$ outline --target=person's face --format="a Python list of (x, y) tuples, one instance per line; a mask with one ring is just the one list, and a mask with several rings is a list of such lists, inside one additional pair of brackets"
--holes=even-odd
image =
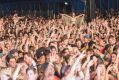
[(105, 46), (105, 43), (102, 39), (100, 42), (100, 46)]
[(84, 40), (86, 43), (90, 41), (89, 40), (88, 38), (84, 38)]
[(98, 36), (95, 35), (94, 37), (96, 41), (99, 39)]
[(16, 52), (12, 55), (16, 58), (18, 58), (18, 53)]
[(73, 13), (72, 15), (74, 18), (75, 14), (75, 13)]
[(15, 40), (13, 39), (10, 41), (14, 44), (15, 44)]
[(73, 34), (69, 37), (72, 39), (76, 38), (75, 37), (75, 35)]
[(45, 56), (42, 56), (37, 60), (39, 64), (41, 64), (45, 63)]
[(87, 55), (91, 55), (95, 53), (93, 52), (89, 51), (88, 50)]
[(109, 38), (109, 43), (112, 45), (114, 45), (116, 41), (114, 38)]
[(116, 60), (116, 55), (114, 54), (112, 54), (111, 59), (112, 57), (112, 62), (115, 62)]
[(25, 63), (29, 64), (31, 61), (29, 56), (25, 55), (24, 54), (24, 59)]
[(108, 61), (104, 61), (104, 63), (106, 66), (110, 63)]
[(65, 39), (63, 43), (65, 44), (63, 45), (66, 45), (68, 44), (68, 39), (67, 39), (66, 40)]
[(26, 73), (27, 79), (28, 80), (36, 80), (36, 76), (33, 70), (28, 70), (27, 75)]
[(28, 38), (28, 35), (26, 34), (23, 35), (27, 38)]
[(20, 33), (20, 37), (24, 36), (22, 35), (24, 34)]
[(11, 58), (9, 62), (9, 66), (13, 68), (17, 67), (16, 66), (16, 62), (15, 58)]
[(64, 51), (65, 55), (69, 55), (70, 54), (68, 49), (67, 49)]
[(51, 53), (56, 54), (57, 52), (55, 48), (54, 47), (51, 51)]
[(79, 41), (77, 41), (76, 44), (78, 47), (79, 49), (81, 46), (81, 42)]

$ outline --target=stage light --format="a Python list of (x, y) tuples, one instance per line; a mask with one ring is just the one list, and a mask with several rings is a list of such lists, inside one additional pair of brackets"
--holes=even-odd
[(68, 5), (68, 2), (63, 3), (66, 5)]

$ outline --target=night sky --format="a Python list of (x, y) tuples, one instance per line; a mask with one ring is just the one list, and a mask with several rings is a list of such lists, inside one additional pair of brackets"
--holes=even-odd
[[(13, 11), (15, 10), (20, 11), (25, 11), (26, 14), (29, 12), (27, 11), (31, 12), (35, 10), (39, 12), (38, 14), (40, 14), (41, 11), (43, 15), (44, 14), (47, 12), (47, 14), (49, 9), (49, 13), (55, 13), (70, 12), (85, 12), (86, 8), (85, 3), (86, 0), (0, 0), (0, 14), (8, 14)], [(119, 1), (117, 0), (95, 0), (96, 6), (96, 7), (100, 9), (100, 11), (103, 11), (108, 10), (112, 8), (115, 10), (119, 10)], [(69, 5), (65, 5), (65, 2), (69, 3), (67, 4)]]

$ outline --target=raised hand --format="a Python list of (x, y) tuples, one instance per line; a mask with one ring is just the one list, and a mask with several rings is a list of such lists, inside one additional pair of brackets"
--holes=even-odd
[(56, 62), (57, 59), (56, 54), (54, 54), (50, 53), (50, 56), (49, 61), (52, 62)]
[(87, 67), (90, 68), (94, 63), (94, 61), (92, 60), (88, 63)]

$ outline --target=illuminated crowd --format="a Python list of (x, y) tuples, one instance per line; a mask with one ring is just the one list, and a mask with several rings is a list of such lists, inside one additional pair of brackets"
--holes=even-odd
[(41, 17), (19, 16), (17, 15), (19, 14), (15, 14), (10, 16), (0, 18), (0, 80), (119, 80), (119, 17), (117, 16), (113, 16), (106, 18), (100, 17), (98, 16), (90, 22), (85, 22), (79, 25), (77, 25), (70, 23), (66, 24), (60, 17), (55, 19), (46, 19)]

